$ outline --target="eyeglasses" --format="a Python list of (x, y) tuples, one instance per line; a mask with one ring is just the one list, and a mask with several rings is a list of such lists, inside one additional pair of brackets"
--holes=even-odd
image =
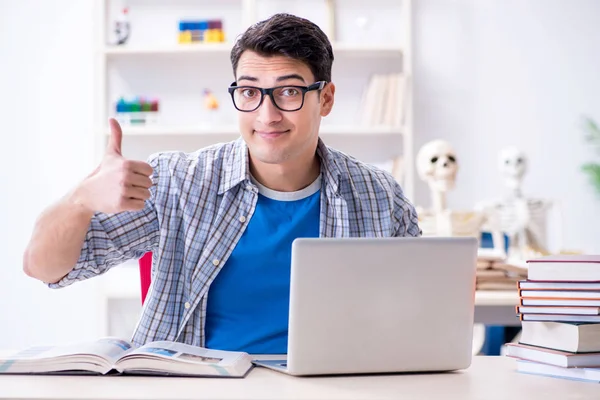
[(326, 81), (319, 81), (307, 86), (297, 86), (293, 85), (281, 86), (270, 88), (262, 88), (251, 86), (236, 86), (236, 81), (227, 89), (231, 95), (235, 108), (240, 111), (245, 112), (251, 112), (257, 110), (263, 102), (265, 95), (269, 95), (272, 102), (279, 110), (289, 112), (300, 110), (303, 106), (306, 92), (317, 90), (322, 90), (327, 83)]

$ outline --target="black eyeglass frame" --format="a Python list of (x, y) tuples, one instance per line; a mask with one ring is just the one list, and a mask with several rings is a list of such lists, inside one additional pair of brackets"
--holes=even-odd
[[(273, 105), (278, 109), (285, 112), (294, 112), (299, 110), (303, 107), (306, 93), (310, 91), (318, 90), (322, 90), (328, 82), (326, 81), (318, 81), (308, 86), (288, 85), (277, 86), (270, 88), (262, 88), (248, 85), (236, 86), (237, 82), (233, 82), (228, 89), (232, 99), (234, 106), (238, 111), (245, 112), (252, 112), (257, 110), (263, 103), (265, 95), (269, 96)], [(273, 95), (274, 91), (282, 88), (294, 88), (300, 90), (302, 93), (302, 102), (298, 108), (291, 110), (287, 110), (280, 107), (275, 100)], [(261, 99), (255, 108), (251, 110), (241, 110), (236, 104), (234, 97), (234, 91), (241, 88), (245, 88), (258, 90), (261, 94)]]

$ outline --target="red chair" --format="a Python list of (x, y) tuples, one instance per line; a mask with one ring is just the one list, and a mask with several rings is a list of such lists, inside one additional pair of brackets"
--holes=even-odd
[(153, 252), (148, 252), (142, 256), (139, 260), (139, 265), (141, 288), (141, 299), (143, 305), (151, 282), (152, 253)]

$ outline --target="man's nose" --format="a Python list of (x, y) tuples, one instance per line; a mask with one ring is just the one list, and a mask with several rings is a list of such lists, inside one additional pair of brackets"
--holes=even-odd
[(282, 112), (273, 103), (270, 97), (266, 95), (263, 100), (263, 102), (257, 111), (258, 113), (258, 121), (264, 124), (267, 124), (279, 121), (282, 119)]

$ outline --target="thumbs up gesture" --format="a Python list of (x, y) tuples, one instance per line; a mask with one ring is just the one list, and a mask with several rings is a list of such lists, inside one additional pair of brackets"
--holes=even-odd
[(134, 211), (143, 209), (146, 201), (150, 196), (149, 188), (153, 185), (150, 177), (153, 172), (152, 166), (144, 162), (128, 160), (123, 157), (121, 149), (122, 131), (118, 122), (113, 119), (109, 119), (111, 134), (103, 159), (97, 169), (83, 181), (78, 188), (80, 203), (89, 210), (94, 212), (115, 213), (125, 211)]

